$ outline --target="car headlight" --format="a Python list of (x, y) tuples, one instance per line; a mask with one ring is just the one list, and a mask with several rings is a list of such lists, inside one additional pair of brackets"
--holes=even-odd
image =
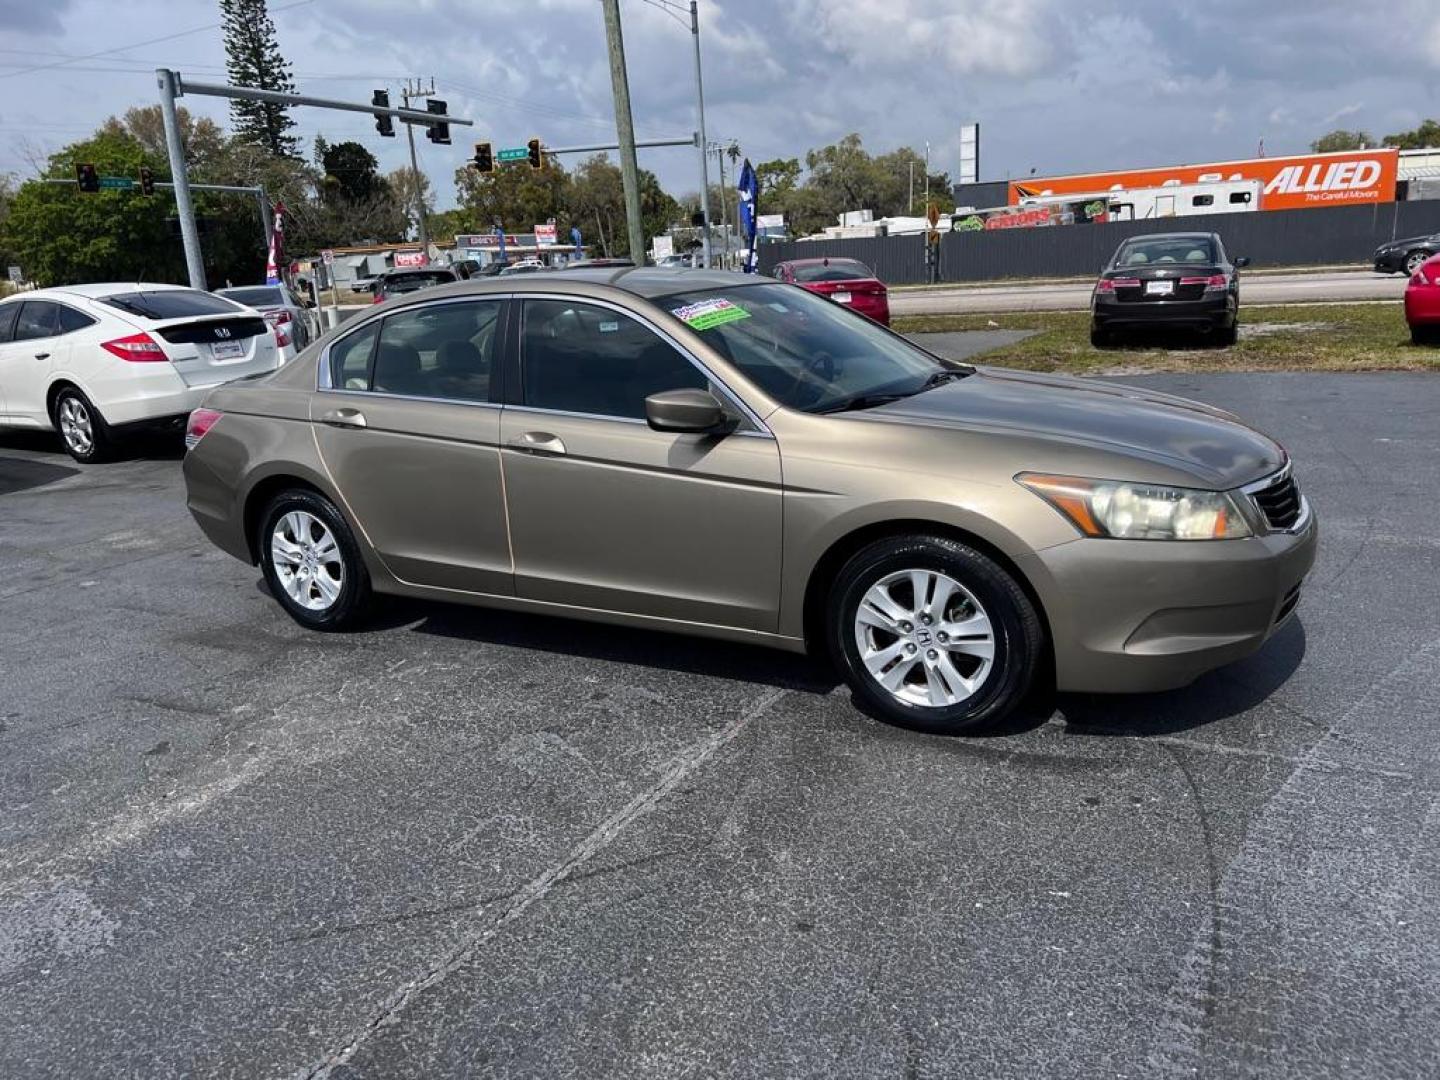
[(1230, 493), (1158, 485), (1023, 473), (1015, 479), (1049, 503), (1086, 536), (1126, 539), (1165, 540), (1205, 540), (1242, 538), (1253, 533)]

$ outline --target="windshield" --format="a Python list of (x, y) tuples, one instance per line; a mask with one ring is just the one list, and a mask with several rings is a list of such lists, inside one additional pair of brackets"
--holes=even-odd
[(388, 293), (401, 293), (454, 282), (456, 278), (453, 273), (442, 271), (432, 271), (385, 277), (383, 285), (384, 291)]
[(925, 389), (938, 373), (968, 373), (969, 367), (943, 362), (862, 316), (800, 287), (775, 283), (709, 289), (660, 298), (656, 302), (687, 325), (767, 394), (788, 407), (815, 413), (883, 403), (874, 399), (907, 396)]
[(1117, 253), (1114, 265), (1118, 267), (1133, 268), (1155, 265), (1187, 264), (1196, 265), (1211, 264), (1216, 260), (1212, 242), (1206, 237), (1176, 237), (1172, 236), (1131, 240), (1122, 245)]
[(239, 288), (220, 290), (219, 294), (238, 303), (252, 307), (282, 306), (284, 301), (278, 288), (256, 287), (258, 288)]
[(793, 279), (798, 283), (809, 283), (835, 281), (871, 279), (873, 275), (867, 267), (853, 260), (841, 259), (832, 259), (827, 262), (805, 263), (792, 265)]
[(157, 321), (185, 317), (234, 314), (241, 309), (227, 300), (212, 294), (190, 289), (167, 289), (117, 294), (98, 298), (104, 303), (133, 315)]

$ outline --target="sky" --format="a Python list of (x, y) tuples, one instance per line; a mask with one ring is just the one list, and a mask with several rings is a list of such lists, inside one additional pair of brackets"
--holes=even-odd
[[(752, 161), (795, 156), (857, 131), (872, 152), (929, 145), (933, 169), (957, 173), (961, 125), (981, 124), (980, 179), (1240, 158), (1302, 151), (1313, 138), (1336, 127), (1359, 128), (1379, 137), (1440, 114), (1440, 0), (1148, 0), (699, 0), (707, 128), (711, 140), (736, 141)], [(443, 208), (454, 204), (452, 176), (478, 139), (514, 147), (537, 135), (552, 147), (614, 141), (613, 103), (600, 0), (269, 0), (281, 48), (303, 93), (363, 102), (384, 85), (396, 100), (406, 77), (433, 77), (452, 114), (474, 120), (474, 128), (454, 128), (449, 148), (416, 141)], [(0, 172), (34, 175), (34, 161), (91, 132), (108, 116), (156, 100), (153, 68), (167, 65), (199, 81), (225, 81), (217, 0), (0, 0)], [(620, 0), (634, 119), (639, 138), (687, 137), (696, 127), (692, 39), (678, 0)], [(405, 138), (382, 139), (364, 115), (301, 109), (293, 112), (306, 152), (315, 136), (363, 141), (388, 171), (407, 162)], [(681, 147), (642, 149), (641, 160), (674, 195), (699, 190), (695, 151)], [(190, 96), (187, 108), (226, 124), (226, 102)]]

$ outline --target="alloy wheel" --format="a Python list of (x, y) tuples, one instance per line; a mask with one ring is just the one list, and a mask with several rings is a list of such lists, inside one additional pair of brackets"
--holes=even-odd
[(275, 523), (271, 539), (271, 553), (276, 578), (292, 600), (309, 611), (325, 612), (339, 599), (344, 583), (344, 567), (338, 543), (329, 528), (320, 519), (305, 511), (293, 510), (282, 515)]
[(974, 595), (952, 577), (934, 570), (908, 569), (884, 575), (865, 592), (857, 609), (853, 627), (859, 656), (870, 676), (896, 700), (915, 707), (950, 707), (969, 699), (979, 690), (994, 667), (996, 646), (994, 625)]
[(84, 402), (72, 395), (62, 399), (57, 412), (60, 430), (68, 449), (74, 454), (82, 457), (91, 453), (94, 447), (94, 434), (92, 418)]
[(1417, 251), (1410, 254), (1407, 258), (1405, 264), (1405, 272), (1412, 277), (1429, 258), (1429, 254), (1423, 252)]

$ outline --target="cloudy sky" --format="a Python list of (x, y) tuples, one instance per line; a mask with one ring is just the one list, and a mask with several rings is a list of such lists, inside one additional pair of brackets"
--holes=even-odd
[[(872, 151), (930, 142), (935, 168), (957, 171), (959, 126), (974, 119), (982, 124), (981, 178), (1250, 157), (1263, 136), (1268, 154), (1303, 150), (1315, 136), (1340, 125), (1383, 135), (1440, 115), (1440, 0), (1208, 0), (1203, 4), (1151, 0), (700, 0), (708, 127), (711, 138), (736, 139), (753, 160), (797, 155), (856, 131)], [(599, 0), (270, 0), (281, 44), (303, 92), (363, 101), (382, 84), (396, 93), (406, 76), (433, 76), (453, 113), (475, 120), (474, 135), (457, 130), (452, 148), (418, 144), (445, 206), (454, 200), (449, 178), (476, 137), (514, 146), (537, 134), (551, 145), (605, 142), (615, 134)], [(0, 172), (33, 173), (30, 161), (88, 133), (109, 114), (156, 101), (152, 68), (165, 64), (201, 80), (224, 81), (217, 0), (0, 0)], [(663, 8), (676, 0), (621, 0), (636, 127), (643, 138), (685, 135), (696, 126), (689, 26)], [(295, 113), (306, 147), (316, 134), (365, 141), (387, 169), (403, 164), (405, 139), (383, 140), (364, 116), (300, 110)], [(641, 159), (675, 193), (698, 189), (696, 158), (686, 149), (651, 149)], [(225, 121), (225, 102), (191, 97), (188, 108)]]

